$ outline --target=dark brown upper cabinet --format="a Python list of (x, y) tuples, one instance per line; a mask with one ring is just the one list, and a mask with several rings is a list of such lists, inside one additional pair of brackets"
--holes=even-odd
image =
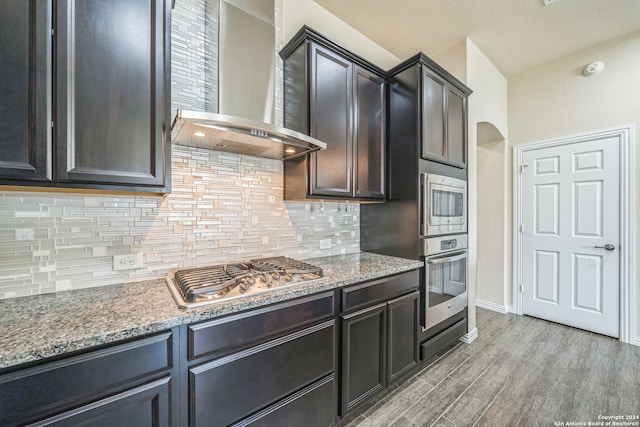
[[(52, 8), (50, 1), (33, 0), (28, 2), (12, 0), (1, 4), (0, 9), (13, 8), (0, 14), (0, 49), (11, 49), (11, 54), (17, 60), (0, 64), (3, 74), (20, 76), (19, 84), (5, 87), (0, 82), (0, 110), (11, 109), (16, 120), (3, 120), (0, 145), (11, 144), (11, 149), (0, 151), (0, 184), (119, 190), (165, 193), (170, 190), (169, 96), (170, 60), (170, 0), (57, 0)], [(14, 43), (15, 33), (20, 35), (14, 47), (6, 43)], [(35, 171), (25, 176), (28, 165)], [(5, 21), (16, 29), (5, 29)], [(15, 24), (13, 15), (21, 19)]]
[(22, 180), (43, 183), (51, 180), (51, 94), (49, 82), (51, 75), (51, 42), (50, 31), (52, 23), (52, 15), (51, 2), (46, 0), (1, 0), (0, 5), (0, 74), (0, 153), (0, 179)]
[[(419, 139), (419, 154), (421, 158), (459, 168), (466, 168), (467, 160), (467, 99), (472, 91), (424, 54), (418, 54), (389, 71), (389, 78), (393, 88), (391, 96), (395, 115), (397, 111), (403, 114), (415, 114), (408, 111), (417, 109), (420, 122), (416, 135)], [(418, 96), (408, 94), (412, 90), (420, 91)], [(390, 120), (399, 121), (404, 120), (395, 116)], [(413, 99), (418, 103), (413, 108)]]
[(467, 144), (467, 99), (468, 93), (455, 87), (447, 78), (430, 68), (428, 64), (422, 62), (422, 158), (436, 161), (462, 168), (466, 168)]
[(385, 97), (386, 83), (384, 71), (305, 26), (293, 38), (279, 53), (284, 61), (284, 126), (324, 141), (327, 145), (327, 149), (285, 161), (285, 200), (296, 200), (314, 198), (369, 200), (383, 200), (385, 196), (385, 124), (386, 118)]

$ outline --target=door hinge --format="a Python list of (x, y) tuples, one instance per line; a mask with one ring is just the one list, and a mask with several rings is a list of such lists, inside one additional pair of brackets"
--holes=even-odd
[(519, 288), (519, 292), (522, 293), (523, 291), (523, 287), (520, 283)]
[(51, 121), (51, 128), (54, 128), (55, 126), (55, 122), (53, 121)]
[(520, 165), (520, 172), (521, 174), (525, 172), (523, 171), (529, 166), (525, 164), (521, 164), (523, 165)]
[(522, 225), (520, 225), (519, 229), (520, 233), (524, 233), (524, 226)]
[(55, 30), (53, 27), (51, 30), (51, 36), (55, 36)]

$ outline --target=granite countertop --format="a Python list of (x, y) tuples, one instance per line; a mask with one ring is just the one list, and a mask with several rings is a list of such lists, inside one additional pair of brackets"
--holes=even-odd
[(320, 280), (239, 299), (186, 310), (178, 308), (163, 279), (48, 294), (0, 301), (0, 369), (98, 345), (168, 329), (178, 325), (187, 324), (294, 298), (419, 268), (424, 265), (419, 261), (361, 252), (352, 254), (315, 258), (308, 261), (323, 268), (325, 278)]

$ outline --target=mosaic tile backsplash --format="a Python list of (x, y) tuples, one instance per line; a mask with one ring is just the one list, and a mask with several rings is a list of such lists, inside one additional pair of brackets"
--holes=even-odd
[[(173, 150), (173, 192), (165, 197), (130, 195), (89, 195), (8, 191), (0, 192), (0, 299), (164, 277), (177, 268), (212, 264), (264, 256), (281, 255), (303, 258), (359, 252), (359, 205), (352, 203), (321, 203), (283, 202), (283, 162), (274, 160), (175, 146)], [(143, 254), (144, 266), (134, 270), (113, 271), (113, 255)], [(331, 249), (320, 249), (320, 240), (331, 239)]]

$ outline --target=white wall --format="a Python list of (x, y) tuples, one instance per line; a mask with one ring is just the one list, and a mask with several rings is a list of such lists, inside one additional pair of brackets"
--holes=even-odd
[(400, 59), (378, 45), (325, 9), (312, 0), (282, 0), (283, 14), (283, 38), (285, 43), (293, 37), (303, 25), (307, 25), (334, 41), (384, 69), (391, 68), (399, 63)]
[[(468, 191), (469, 195), (468, 206), (469, 268), (468, 276), (469, 284), (469, 330), (475, 329), (475, 298), (500, 299), (486, 296), (491, 293), (504, 295), (504, 270), (494, 271), (489, 265), (483, 270), (479, 263), (483, 258), (478, 256), (480, 250), (485, 251), (485, 239), (481, 243), (478, 239), (478, 229), (488, 230), (505, 225), (502, 223), (494, 223), (480, 222), (483, 218), (478, 217), (478, 202), (482, 195), (478, 194), (479, 174), (484, 172), (478, 168), (485, 165), (479, 159), (483, 152), (478, 146), (478, 135), (477, 128), (479, 123), (489, 124), (502, 141), (507, 137), (507, 81), (489, 60), (470, 40), (466, 40), (434, 56), (433, 59), (473, 90), (469, 99), (468, 112)], [(498, 248), (492, 255), (494, 258), (503, 259), (507, 250), (501, 240), (491, 244)], [(500, 287), (496, 291), (495, 284), (499, 282), (490, 278), (478, 277), (478, 272), (490, 271), (496, 278), (500, 278)], [(504, 180), (495, 183), (496, 188), (504, 188), (505, 184)], [(485, 293), (484, 289), (487, 283), (494, 286)], [(493, 258), (490, 258), (491, 265), (497, 265)], [(479, 284), (478, 279), (484, 280)], [(503, 205), (500, 209), (505, 210)]]
[[(474, 91), (469, 100), (469, 155), (474, 161), (470, 163), (469, 176), (470, 214), (476, 223), (470, 240), (476, 244), (476, 268), (475, 273), (476, 299), (504, 307), (506, 287), (504, 265), (508, 249), (505, 245), (505, 206), (506, 178), (504, 173), (505, 151), (505, 143), (490, 150), (486, 143), (506, 140), (508, 136), (507, 80), (478, 48), (468, 39), (467, 44), (467, 64), (468, 84)], [(492, 137), (479, 135), (478, 131), (490, 127)]]
[[(507, 276), (508, 263), (511, 258), (508, 253), (507, 234), (507, 221), (508, 215), (506, 207), (505, 187), (506, 157), (506, 143), (503, 138), (493, 139), (484, 139), (479, 135), (477, 149), (477, 221), (478, 225), (477, 240), (477, 304), (498, 310), (506, 311), (506, 307), (510, 305), (507, 300), (507, 290), (511, 283)], [(481, 133), (481, 126), (491, 126), (486, 123), (481, 123), (477, 130)]]
[[(478, 162), (478, 123), (490, 123), (505, 140), (508, 134), (507, 121), (507, 83), (505, 78), (488, 59), (471, 41), (467, 39), (467, 84), (474, 91), (469, 98), (469, 117), (468, 121), (469, 139), (469, 217), (469, 240), (470, 246), (473, 250), (470, 254), (470, 290), (473, 295), (474, 311), (475, 309), (475, 299), (485, 296), (484, 289), (488, 283), (493, 283), (493, 279), (483, 276), (483, 270), (479, 263), (483, 259), (477, 257), (480, 251), (486, 251), (486, 240), (480, 241), (478, 237), (480, 228), (484, 231), (491, 226), (499, 227), (500, 224), (488, 224), (479, 222), (478, 211), (478, 202), (482, 195), (478, 193), (478, 175), (484, 172), (478, 167), (483, 164)], [(491, 255), (502, 258), (502, 253), (497, 251)], [(500, 277), (504, 272), (495, 272), (496, 277)], [(505, 250), (500, 244), (498, 248)]]
[[(523, 73), (509, 78), (509, 144), (513, 145), (551, 139), (630, 124), (640, 125), (640, 32), (638, 32)], [(588, 78), (580, 74), (584, 66), (596, 60), (604, 61), (605, 67), (602, 73)], [(640, 274), (636, 279), (636, 297), (640, 299)], [(636, 168), (640, 162), (640, 150), (636, 150)], [(636, 147), (640, 142), (640, 132), (636, 131)], [(636, 319), (636, 330), (640, 330), (640, 319)], [(640, 208), (638, 204), (640, 198), (636, 193), (636, 209)], [(636, 301), (636, 314), (639, 310), (640, 301)], [(640, 192), (640, 184), (635, 186)]]

